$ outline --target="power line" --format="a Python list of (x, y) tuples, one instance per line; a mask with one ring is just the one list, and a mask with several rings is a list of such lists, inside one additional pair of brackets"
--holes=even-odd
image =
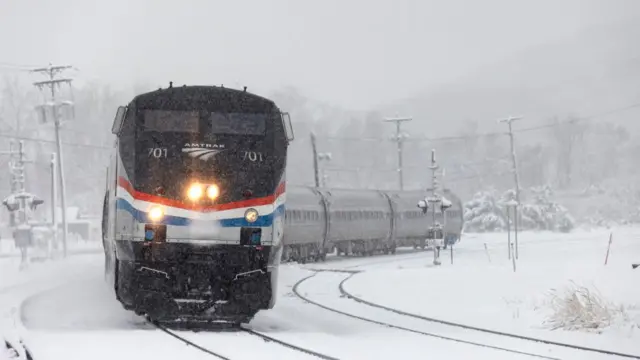
[[(6, 138), (20, 140), (38, 142), (49, 143), (54, 144), (57, 142), (54, 140), (50, 140), (34, 138), (0, 133), (0, 138)], [(87, 148), (92, 148), (96, 149), (105, 150), (111, 149), (111, 147), (98, 145), (84, 144), (76, 143), (62, 142), (63, 145), (76, 147)]]
[[(512, 131), (515, 133), (528, 132), (558, 127), (566, 124), (570, 124), (588, 121), (621, 112), (635, 108), (640, 107), (640, 102), (618, 108), (616, 108), (600, 113), (552, 124), (548, 124), (531, 127), (515, 130)], [(442, 141), (465, 140), (487, 137), (493, 137), (501, 135), (508, 135), (508, 132), (498, 131), (500, 132), (491, 132), (479, 134), (469, 135), (449, 136), (433, 138), (423, 137), (413, 137), (405, 139), (406, 142), (437, 142)], [(385, 141), (389, 139), (381, 138), (372, 138), (350, 137), (329, 137), (321, 137), (321, 139), (328, 140), (353, 141)]]

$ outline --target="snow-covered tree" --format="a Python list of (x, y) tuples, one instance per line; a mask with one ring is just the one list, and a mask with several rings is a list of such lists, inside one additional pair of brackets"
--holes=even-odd
[[(520, 221), (517, 226), (522, 230), (543, 230), (567, 232), (573, 229), (575, 221), (564, 207), (550, 200), (553, 194), (551, 188), (547, 186), (529, 189), (529, 200), (522, 201), (520, 208)], [(507, 201), (514, 199), (516, 194), (513, 190), (509, 190), (499, 195), (496, 190), (481, 191), (474, 195), (473, 199), (465, 204), (464, 216), (466, 232), (481, 232), (506, 231), (508, 222), (514, 225), (513, 210), (509, 210), (511, 217), (507, 217)]]

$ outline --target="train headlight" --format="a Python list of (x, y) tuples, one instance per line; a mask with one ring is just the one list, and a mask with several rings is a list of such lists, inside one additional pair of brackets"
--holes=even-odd
[(207, 190), (206, 193), (208, 198), (212, 200), (214, 200), (219, 196), (220, 192), (220, 190), (218, 186), (214, 184), (207, 186)]
[(199, 200), (202, 197), (204, 193), (203, 185), (196, 183), (190, 186), (187, 191), (187, 195), (190, 200), (195, 201)]
[(154, 222), (157, 221), (161, 220), (164, 216), (164, 211), (162, 207), (158, 206), (154, 206), (149, 210), (148, 215), (149, 219)]
[(249, 208), (245, 213), (245, 218), (249, 223), (253, 223), (257, 220), (259, 216), (258, 211), (252, 208)]

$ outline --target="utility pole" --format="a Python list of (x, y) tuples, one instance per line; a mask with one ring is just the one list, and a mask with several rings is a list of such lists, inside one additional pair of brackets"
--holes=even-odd
[[(61, 208), (63, 228), (62, 236), (63, 248), (63, 257), (67, 257), (67, 239), (68, 227), (66, 213), (66, 188), (64, 178), (64, 174), (61, 138), (60, 132), (61, 120), (57, 110), (64, 106), (73, 106), (73, 102), (68, 101), (56, 102), (56, 87), (66, 84), (70, 85), (73, 79), (65, 78), (56, 78), (57, 75), (65, 70), (72, 68), (70, 65), (54, 66), (50, 64), (48, 67), (33, 69), (32, 72), (42, 73), (48, 75), (48, 80), (36, 82), (33, 84), (41, 90), (45, 87), (50, 88), (51, 98), (51, 102), (42, 106), (43, 108), (49, 106), (52, 108), (52, 112), (56, 141), (56, 162), (59, 181), (61, 200)], [(44, 121), (47, 121), (45, 114)], [(44, 114), (48, 113), (44, 110)], [(57, 231), (57, 225), (55, 230)]]
[(518, 208), (520, 205), (520, 188), (519, 175), (518, 171), (516, 154), (514, 142), (514, 137), (512, 129), (512, 125), (513, 121), (521, 120), (524, 117), (520, 116), (516, 117), (509, 116), (508, 118), (497, 120), (502, 123), (507, 123), (509, 131), (511, 158), (515, 184), (515, 199), (516, 203), (514, 207), (515, 212), (514, 215), (514, 225), (515, 247), (515, 258), (518, 259), (518, 229), (519, 215)]
[(314, 173), (315, 187), (318, 188), (320, 187), (319, 175), (318, 162), (318, 157), (315, 134), (312, 132), (310, 135), (312, 149), (313, 157), (313, 165)]
[(331, 153), (317, 153), (316, 137), (312, 132), (310, 135), (312, 148), (314, 173), (315, 187), (318, 188), (322, 185), (322, 187), (326, 187), (326, 181), (328, 176), (324, 172), (319, 169), (319, 161), (331, 161), (332, 157)]
[(403, 152), (403, 144), (404, 140), (408, 137), (406, 134), (401, 133), (401, 122), (412, 121), (412, 118), (387, 118), (382, 121), (389, 122), (396, 122), (396, 133), (394, 139), (397, 145), (398, 161), (398, 166), (397, 170), (399, 178), (400, 191), (405, 187), (403, 185), (403, 165), (402, 161), (403, 157), (402, 158)]

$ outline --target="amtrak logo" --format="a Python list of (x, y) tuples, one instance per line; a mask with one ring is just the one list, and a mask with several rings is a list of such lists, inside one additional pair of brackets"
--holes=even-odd
[(225, 150), (223, 145), (214, 144), (192, 143), (186, 143), (183, 148), (182, 152), (187, 154), (191, 157), (202, 160), (206, 161), (211, 159), (217, 154)]

